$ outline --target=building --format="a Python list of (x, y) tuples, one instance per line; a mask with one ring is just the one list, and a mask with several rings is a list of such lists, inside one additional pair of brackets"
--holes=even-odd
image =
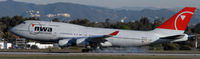
[(22, 49), (26, 48), (26, 39), (24, 38), (16, 38), (15, 45), (13, 48)]
[(55, 46), (52, 44), (42, 44), (34, 42), (29, 42), (26, 44), (31, 46), (30, 47), (34, 45), (35, 45), (40, 49), (44, 49)]
[(0, 41), (0, 49), (8, 49), (12, 48), (12, 43), (8, 43), (6, 42)]

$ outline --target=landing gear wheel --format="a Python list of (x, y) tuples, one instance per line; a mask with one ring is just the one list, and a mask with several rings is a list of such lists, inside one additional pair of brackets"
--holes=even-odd
[(82, 52), (89, 52), (91, 50), (89, 49), (82, 49)]
[(90, 44), (91, 49), (95, 50), (98, 49), (102, 49), (102, 47), (100, 43), (97, 43), (95, 42)]
[(61, 47), (59, 48), (64, 49), (66, 47)]

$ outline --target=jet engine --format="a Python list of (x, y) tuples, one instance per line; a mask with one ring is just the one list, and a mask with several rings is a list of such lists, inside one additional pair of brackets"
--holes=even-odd
[(76, 41), (76, 45), (79, 46), (87, 46), (85, 45), (90, 44), (84, 40), (86, 40), (86, 38), (80, 38), (82, 39), (77, 39)]
[(59, 40), (58, 44), (60, 45), (58, 46), (65, 47), (74, 46), (87, 47), (85, 48), (89, 49), (93, 48), (91, 49), (102, 48), (103, 46), (108, 47), (106, 46), (111, 46), (113, 45), (109, 42), (102, 42), (102, 40), (96, 41), (91, 41), (90, 38), (79, 38), (77, 39), (73, 38), (75, 39), (65, 39)]
[(59, 40), (58, 45), (59, 43), (59, 46), (63, 47), (76, 46), (86, 46), (87, 42), (84, 40), (87, 38), (83, 38), (79, 39), (65, 39)]
[(58, 45), (59, 43), (59, 46), (63, 47), (67, 47), (72, 45), (71, 39), (61, 39), (63, 40), (59, 40)]

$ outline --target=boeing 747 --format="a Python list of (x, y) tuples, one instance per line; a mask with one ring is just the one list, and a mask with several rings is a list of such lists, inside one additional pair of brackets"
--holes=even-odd
[(88, 27), (72, 24), (59, 22), (39, 21), (29, 20), (25, 21), (18, 25), (10, 29), (11, 32), (21, 37), (34, 40), (51, 41), (57, 42), (59, 46), (64, 47), (74, 46), (78, 46), (83, 47), (87, 49), (95, 49), (100, 48), (106, 46), (106, 47), (115, 46), (139, 46), (155, 44), (161, 43), (172, 42), (177, 42), (184, 41), (188, 40), (188, 35), (186, 34), (184, 34), (184, 32), (191, 18), (194, 13), (196, 8), (192, 7), (186, 7), (180, 11), (176, 14), (170, 18), (165, 22), (153, 30), (147, 31), (136, 31), (132, 30), (112, 29), (100, 28)]

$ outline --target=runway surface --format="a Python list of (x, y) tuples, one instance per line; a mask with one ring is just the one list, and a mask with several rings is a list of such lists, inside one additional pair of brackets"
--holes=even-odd
[(141, 55), (150, 56), (200, 56), (200, 54), (174, 54), (170, 53), (172, 54), (166, 53), (168, 54), (162, 53), (52, 53), (38, 52), (0, 52), (0, 55), (6, 54), (13, 55), (87, 55), (91, 56), (89, 55), (94, 56), (102, 56), (117, 55), (134, 55), (132, 56), (136, 55), (135, 56), (139, 55), (140, 57), (140, 55), (143, 56)]

